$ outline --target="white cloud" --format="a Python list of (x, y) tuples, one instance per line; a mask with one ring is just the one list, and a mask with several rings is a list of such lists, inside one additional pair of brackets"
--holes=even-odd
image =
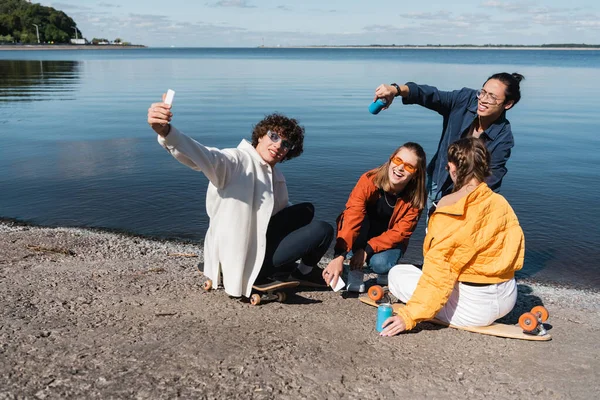
[(75, 10), (88, 11), (93, 9), (87, 6), (77, 5), (79, 4), (65, 3), (58, 2), (56, 3), (51, 3), (49, 6), (58, 10), (62, 10), (64, 9), (71, 10)]
[(310, 11), (316, 13), (336, 13), (339, 11), (335, 9), (312, 9), (308, 11)]
[(526, 1), (518, 2), (513, 2), (497, 1), (493, 0), (482, 3), (483, 8), (494, 8), (499, 9), (506, 12), (513, 13), (520, 13), (527, 12), (534, 6)]
[(449, 11), (441, 10), (434, 12), (411, 12), (403, 13), (402, 16), (403, 18), (414, 19), (437, 20), (442, 19), (446, 19), (453, 14)]
[(225, 7), (244, 8), (256, 8), (256, 6), (248, 4), (249, 3), (245, 0), (221, 0), (214, 3), (210, 5), (213, 7)]

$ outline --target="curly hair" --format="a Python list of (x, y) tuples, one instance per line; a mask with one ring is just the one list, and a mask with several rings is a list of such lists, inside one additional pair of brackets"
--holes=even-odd
[(282, 162), (300, 156), (303, 151), (304, 134), (305, 130), (304, 127), (300, 125), (296, 119), (289, 118), (279, 113), (274, 113), (269, 115), (268, 115), (254, 126), (252, 136), (252, 146), (256, 147), (260, 138), (266, 135), (269, 130), (279, 133), (282, 137), (291, 142), (293, 146), (281, 161)]
[(450, 145), (447, 153), (449, 162), (453, 163), (457, 169), (457, 174), (456, 183), (454, 186), (454, 191), (457, 191), (474, 178), (480, 182), (484, 182), (487, 177), (491, 175), (490, 168), (490, 154), (482, 140), (478, 138), (470, 137), (458, 140)]

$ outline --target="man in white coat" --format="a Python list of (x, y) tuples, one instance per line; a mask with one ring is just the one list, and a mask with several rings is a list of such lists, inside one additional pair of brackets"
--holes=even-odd
[[(215, 285), (222, 284), (227, 294), (236, 297), (243, 296), (250, 297), (253, 284), (266, 282), (271, 275), (289, 271), (295, 279), (325, 285), (318, 263), (329, 247), (334, 233), (332, 226), (322, 221), (313, 221), (314, 207), (309, 202), (290, 206), (285, 178), (275, 165), (298, 156), (303, 152), (304, 128), (295, 120), (279, 114), (268, 115), (255, 126), (252, 133), (252, 143), (242, 139), (237, 148), (219, 149), (205, 146), (183, 134), (170, 124), (173, 115), (170, 104), (159, 102), (151, 105), (148, 111), (148, 123), (158, 135), (158, 142), (181, 163), (204, 174), (210, 180), (206, 197), (206, 208), (210, 221), (204, 244), (204, 273)], [(299, 258), (302, 262), (296, 267), (296, 262)], [(219, 281), (221, 271), (223, 282)]]

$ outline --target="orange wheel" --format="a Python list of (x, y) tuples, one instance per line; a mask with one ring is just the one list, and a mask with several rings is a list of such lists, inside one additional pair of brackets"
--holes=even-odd
[(541, 322), (545, 322), (547, 321), (549, 317), (549, 313), (547, 309), (543, 306), (536, 306), (532, 308), (531, 313), (533, 314), (541, 320)]
[(250, 303), (253, 305), (259, 305), (261, 301), (261, 296), (258, 294), (253, 294), (250, 298)]
[(287, 297), (285, 292), (277, 292), (277, 301), (284, 303)]
[(203, 289), (206, 291), (210, 291), (212, 288), (212, 280), (208, 279), (204, 282), (203, 287)]
[(528, 312), (520, 316), (519, 321), (519, 326), (526, 332), (534, 332), (538, 325), (538, 321), (536, 316), (530, 312)]
[(378, 301), (382, 299), (384, 295), (384, 291), (382, 287), (378, 285), (373, 285), (375, 286), (370, 287), (368, 292), (368, 296), (371, 300), (376, 301)]

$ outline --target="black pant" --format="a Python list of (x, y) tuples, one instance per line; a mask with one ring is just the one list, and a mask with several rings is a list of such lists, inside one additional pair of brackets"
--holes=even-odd
[(286, 268), (291, 271), (295, 263), (300, 258), (305, 265), (316, 266), (328, 249), (335, 231), (331, 225), (323, 221), (313, 221), (314, 213), (314, 206), (310, 203), (300, 203), (283, 209), (270, 218), (266, 236), (267, 241), (265, 258), (258, 279), (271, 276), (277, 272), (285, 272)]

